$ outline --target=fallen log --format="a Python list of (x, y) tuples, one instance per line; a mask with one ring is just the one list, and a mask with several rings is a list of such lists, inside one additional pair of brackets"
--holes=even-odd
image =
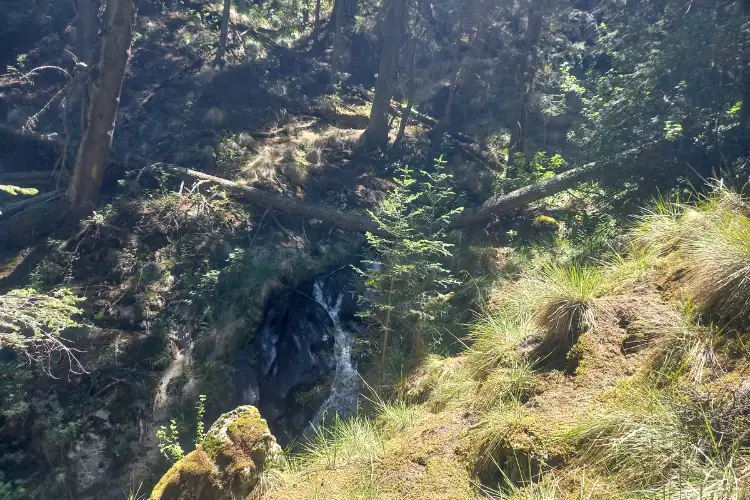
[(489, 200), (480, 207), (473, 210), (467, 210), (455, 217), (450, 223), (450, 227), (457, 229), (464, 228), (490, 220), (494, 216), (509, 212), (543, 198), (548, 197), (573, 187), (594, 177), (600, 173), (601, 167), (595, 163), (591, 163), (584, 166), (570, 170), (544, 181), (527, 186), (498, 197)]
[(27, 183), (37, 184), (38, 183), (54, 183), (58, 181), (67, 181), (67, 176), (63, 175), (61, 180), (51, 171), (36, 171), (6, 172), (0, 171), (0, 184), (19, 185)]
[(50, 192), (42, 193), (38, 195), (5, 205), (5, 206), (0, 207), (0, 221), (9, 219), (9, 218), (19, 214), (28, 208), (37, 205), (53, 201), (61, 198), (64, 192), (62, 189)]
[[(319, 220), (341, 229), (383, 235), (388, 235), (369, 216), (345, 213), (334, 209), (320, 207), (297, 199), (283, 196), (252, 187), (243, 185), (198, 171), (173, 165), (155, 164), (143, 158), (130, 156), (124, 161), (112, 161), (108, 170), (109, 175), (118, 175), (127, 167), (142, 169), (161, 170), (172, 173), (184, 180), (203, 180), (225, 188), (239, 198), (269, 208), (290, 212), (307, 218)], [(450, 224), (452, 229), (463, 229), (489, 220), (494, 216), (500, 215), (571, 188), (594, 177), (600, 173), (602, 166), (594, 163), (565, 172), (545, 181), (530, 185), (489, 200), (480, 207), (466, 210), (454, 218)], [(14, 135), (22, 136), (25, 140), (35, 140), (50, 146), (59, 148), (63, 145), (62, 141), (37, 134), (22, 134), (14, 131)], [(11, 208), (18, 214), (17, 206), (21, 205), (21, 210), (37, 202), (48, 201), (55, 198), (43, 198), (58, 192), (36, 196), (17, 203), (12, 207), (4, 207), (5, 211)], [(0, 220), (7, 219), (8, 215), (2, 214)], [(1, 125), (0, 130), (12, 132)]]
[(383, 235), (387, 234), (369, 216), (351, 214), (328, 208), (324, 208), (296, 199), (279, 195), (253, 187), (243, 185), (198, 171), (172, 165), (159, 165), (157, 170), (171, 173), (179, 178), (192, 181), (199, 180), (208, 182), (225, 188), (236, 196), (261, 206), (289, 212), (308, 218), (323, 221), (341, 229), (361, 232), (367, 232)]

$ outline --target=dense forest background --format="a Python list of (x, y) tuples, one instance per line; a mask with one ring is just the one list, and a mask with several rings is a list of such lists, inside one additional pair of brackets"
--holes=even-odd
[[(639, 457), (588, 455), (603, 434), (633, 436), (656, 419), (629, 433), (622, 418), (606, 429), (580, 431), (569, 445), (541, 446), (543, 432), (526, 419), (516, 422), (534, 445), (484, 432), (511, 392), (516, 409), (564, 407), (575, 397), (561, 385), (579, 383), (583, 401), (606, 400), (599, 382), (617, 387), (616, 401), (634, 399), (621, 383), (644, 358), (628, 325), (637, 323), (644, 346), (658, 336), (631, 316), (645, 309), (675, 325), (674, 305), (695, 328), (715, 325), (734, 340), (746, 330), (749, 230), (725, 226), (748, 215), (742, 191), (750, 177), (750, 5), (745, 1), (713, 0), (85, 0), (8, 0), (0, 10), (0, 436), (0, 498), (142, 498), (160, 478), (191, 447), (190, 435), (208, 451), (201, 421), (211, 422), (239, 405), (254, 404), (278, 440), (309, 457), (283, 472), (321, 466), (308, 455), (359, 432), (435, 434), (435, 450), (469, 432), (469, 448), (438, 456), (442, 473), (466, 479), (459, 489), (440, 490), (448, 499), (474, 495), (538, 499), (545, 470), (565, 470), (548, 498), (636, 498), (636, 490), (668, 498), (704, 498), (672, 481), (689, 467), (672, 456), (692, 452), (689, 473), (699, 477), (703, 466), (732, 471), (713, 484), (745, 484), (738, 452), (746, 443), (747, 392), (740, 361), (746, 348), (700, 337), (702, 343), (727, 347), (703, 356), (703, 366), (722, 366), (723, 392), (735, 394), (731, 404), (699, 384), (688, 362), (658, 365), (674, 375), (653, 383), (673, 399), (642, 403), (638, 415), (680, 401), (680, 410), (657, 422), (660, 429), (706, 425), (684, 440), (701, 443), (693, 447), (638, 450), (673, 464), (639, 483), (622, 471)], [(690, 271), (724, 253), (733, 256), (726, 275), (711, 275), (718, 297), (696, 292)], [(334, 498), (426, 498), (433, 485), (414, 478), (411, 491), (330, 489)], [(588, 363), (584, 338), (615, 314), (612, 330), (628, 337)], [(311, 499), (320, 494), (278, 472), (258, 480), (257, 495), (290, 499), (290, 480)], [(623, 307), (621, 280), (598, 268), (615, 260), (659, 275), (627, 276), (630, 293), (648, 298)], [(540, 346), (481, 335), (489, 325), (543, 336)], [(582, 463), (606, 465), (586, 487), (566, 482)], [(326, 420), (326, 408), (352, 418), (312, 435), (308, 423)], [(690, 238), (711, 235), (728, 246), (701, 255)], [(497, 306), (517, 291), (536, 312)], [(708, 498), (744, 498), (744, 489), (716, 489)], [(593, 302), (616, 293), (621, 305), (596, 309)], [(486, 391), (502, 394), (490, 402), (457, 397)], [(702, 347), (676, 326), (665, 336)], [(434, 449), (409, 460), (430, 470)], [(355, 439), (342, 466), (348, 475), (355, 448), (370, 446)], [(388, 470), (382, 483), (393, 486), (405, 470)], [(587, 374), (598, 362), (623, 372)], [(528, 323), (498, 323), (496, 310)], [(691, 387), (670, 385), (689, 371)], [(415, 407), (440, 418), (427, 424)], [(524, 362), (499, 352), (523, 352)], [(152, 498), (182, 498), (154, 490)], [(668, 359), (661, 343), (653, 356)], [(605, 291), (594, 282), (619, 283)]]

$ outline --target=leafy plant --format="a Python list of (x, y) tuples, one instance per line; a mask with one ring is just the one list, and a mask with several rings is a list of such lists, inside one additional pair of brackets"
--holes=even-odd
[(198, 402), (196, 406), (196, 414), (197, 420), (196, 437), (195, 442), (196, 446), (201, 444), (205, 436), (203, 419), (205, 414), (205, 409), (206, 395), (201, 394), (198, 399)]
[[(160, 426), (155, 433), (159, 441), (159, 452), (174, 463), (181, 459), (184, 455), (184, 451), (179, 442), (180, 438), (177, 424), (175, 420), (170, 420), (169, 426)], [(195, 407), (196, 413), (196, 430), (195, 445), (198, 446), (204, 441), (205, 435), (205, 428), (203, 420), (205, 413), (205, 404), (207, 399), (206, 395), (200, 394)]]
[(178, 461), (184, 456), (184, 452), (179, 443), (179, 434), (176, 422), (175, 420), (171, 420), (168, 427), (166, 426), (162, 426), (156, 431), (156, 435), (159, 441), (159, 452), (174, 463)]

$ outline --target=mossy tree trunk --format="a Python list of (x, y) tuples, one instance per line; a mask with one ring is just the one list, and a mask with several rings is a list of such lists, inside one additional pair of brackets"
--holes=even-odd
[(221, 27), (219, 40), (215, 62), (219, 67), (223, 68), (225, 64), (225, 57), (228, 38), (228, 32), (231, 9), (231, 0), (224, 0), (223, 12), (222, 17)]
[(78, 151), (75, 168), (67, 190), (67, 200), (74, 212), (84, 213), (91, 211), (98, 201), (105, 168), (109, 160), (115, 126), (116, 115), (119, 105), (121, 88), (130, 52), (133, 28), (137, 10), (137, 0), (109, 0), (105, 12), (106, 28), (100, 37), (96, 63), (92, 73), (89, 91), (88, 125), (83, 135)]
[(364, 152), (386, 147), (388, 142), (389, 124), (389, 114), (399, 53), (402, 46), (406, 13), (406, 0), (389, 0), (386, 16), (385, 29), (383, 36), (383, 45), (380, 56), (380, 61), (374, 97), (368, 126), (360, 138), (359, 146)]

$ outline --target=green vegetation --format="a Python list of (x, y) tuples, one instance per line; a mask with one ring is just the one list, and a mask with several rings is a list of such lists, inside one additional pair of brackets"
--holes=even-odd
[[(741, 0), (538, 1), (382, 0), (150, 0), (6, 0), (0, 25), (0, 418), (0, 498), (97, 497), (122, 492), (129, 498), (373, 499), (379, 498), (742, 499), (750, 495), (750, 202), (743, 191), (750, 169), (750, 2)], [(322, 400), (352, 417), (345, 419), (332, 410), (310, 426)], [(361, 393), (342, 396), (341, 378)], [(271, 432), (290, 447), (283, 457)], [(277, 384), (284, 400), (268, 402)]]
[[(414, 177), (414, 171), (407, 166), (399, 169), (399, 177), (394, 179), (395, 187), (380, 204), (378, 212), (370, 214), (386, 236), (367, 233), (367, 239), (375, 258), (363, 262), (364, 266), (359, 271), (369, 292), (362, 300), (363, 309), (362, 316), (371, 326), (382, 332), (381, 351), (381, 363), (384, 377), (389, 363), (391, 372), (400, 373), (433, 349), (435, 344), (440, 342), (439, 323), (452, 289), (458, 282), (444, 264), (451, 260), (453, 245), (447, 242), (446, 230), (451, 218), (462, 210), (452, 206), (455, 196), (451, 184), (451, 176), (444, 171), (444, 160), (439, 158), (432, 173), (425, 172), (421, 184)], [(399, 348), (394, 352), (388, 353), (389, 342)]]

